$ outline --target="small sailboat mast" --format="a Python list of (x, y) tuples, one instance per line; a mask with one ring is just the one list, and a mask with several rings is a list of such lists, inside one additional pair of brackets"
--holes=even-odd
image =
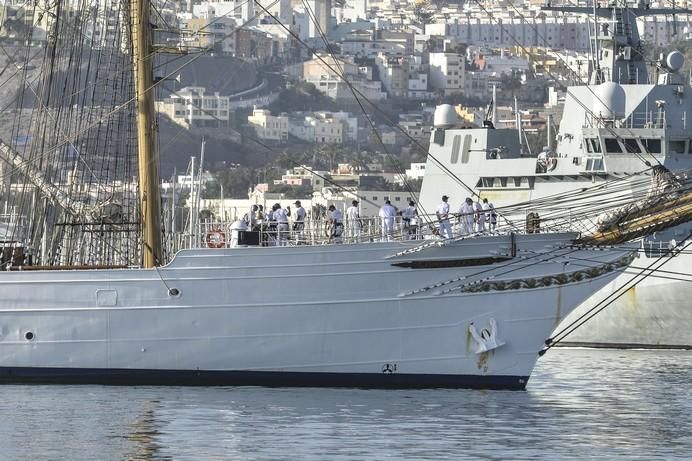
[(133, 68), (137, 105), (137, 127), (139, 178), (142, 238), (142, 267), (150, 268), (162, 263), (161, 239), (159, 173), (159, 163), (155, 143), (155, 120), (153, 86), (153, 51), (150, 20), (150, 0), (131, 0), (131, 24)]

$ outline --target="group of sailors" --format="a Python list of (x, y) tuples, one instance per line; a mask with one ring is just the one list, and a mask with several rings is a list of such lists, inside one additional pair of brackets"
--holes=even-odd
[[(275, 203), (270, 210), (265, 211), (263, 205), (253, 205), (250, 212), (242, 218), (248, 230), (265, 232), (266, 235), (271, 234), (275, 234), (275, 244), (279, 246), (284, 246), (288, 245), (289, 232), (289, 219), (292, 215), (291, 206), (282, 207), (279, 203)], [(305, 221), (307, 215), (306, 210), (302, 207), (301, 203), (298, 199), (294, 204), (296, 208), (293, 213), (293, 228), (294, 236), (297, 241), (303, 241), (304, 237)]]
[[(402, 219), (402, 232), (406, 239), (416, 239), (417, 219), (418, 214), (414, 201), (409, 201), (408, 206), (400, 214), (392, 204), (390, 200), (386, 200), (380, 209), (378, 215), (381, 220), (381, 233), (383, 241), (392, 241), (395, 231), (395, 223), (397, 215), (401, 215)], [(346, 211), (346, 237), (351, 241), (356, 243), (360, 242), (361, 237), (362, 225), (358, 200), (353, 200), (350, 207)], [(334, 243), (341, 243), (344, 232), (344, 226), (343, 213), (332, 204), (328, 209), (328, 221), (330, 232), (330, 241)]]
[[(253, 205), (251, 211), (244, 216), (243, 220), (248, 230), (264, 232), (266, 240), (263, 244), (288, 245), (289, 235), (293, 233), (293, 239), (298, 243), (305, 242), (305, 222), (308, 214), (297, 199), (294, 211), (290, 206), (282, 207), (278, 202), (265, 211), (263, 205)], [(457, 235), (464, 236), (476, 233), (495, 232), (497, 223), (497, 214), (493, 205), (487, 198), (475, 201), (468, 197), (462, 202), (455, 214), (451, 212), (448, 196), (442, 195), (442, 201), (435, 211), (439, 227), (439, 238), (454, 238), (453, 222), (458, 224)], [(329, 205), (326, 216), (326, 234), (330, 243), (341, 243), (344, 236), (350, 241), (356, 243), (360, 242), (363, 228), (363, 220), (360, 215), (359, 200), (353, 200), (350, 207), (346, 209), (345, 215), (333, 204)], [(407, 207), (399, 212), (387, 199), (380, 209), (378, 215), (381, 222), (381, 241), (392, 241), (394, 238), (397, 216), (401, 216), (401, 231), (404, 239), (411, 240), (420, 238), (420, 230), (418, 213), (415, 201), (409, 201)], [(292, 218), (292, 227), (289, 227), (289, 218)], [(270, 235), (274, 236), (273, 241), (268, 240)]]
[(497, 223), (497, 214), (493, 205), (485, 197), (482, 202), (476, 201), (468, 197), (464, 200), (454, 215), (450, 213), (449, 197), (443, 194), (442, 201), (436, 210), (436, 215), (439, 225), (439, 233), (441, 237), (450, 239), (454, 237), (451, 218), (455, 217), (459, 225), (459, 234), (462, 236), (478, 233), (495, 232)]

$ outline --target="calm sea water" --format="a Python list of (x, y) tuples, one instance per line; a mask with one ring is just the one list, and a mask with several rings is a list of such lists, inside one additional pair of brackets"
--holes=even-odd
[(526, 391), (421, 390), (405, 391), (314, 389), (116, 387), (86, 386), (0, 386), (0, 460), (256, 460), (456, 460), (465, 459), (516, 460), (591, 459), (692, 460), (692, 352), (663, 351), (629, 351), (554, 349), (541, 359)]

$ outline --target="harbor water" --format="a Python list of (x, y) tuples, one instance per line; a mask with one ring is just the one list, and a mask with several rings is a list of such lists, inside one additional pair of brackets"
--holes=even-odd
[(306, 389), (243, 387), (208, 388), (79, 386), (3, 386), (0, 407), (0, 461), (27, 460), (257, 460), (458, 460), (462, 459), (503, 460), (641, 459), (692, 460), (692, 352), (672, 351), (553, 349), (540, 360), (526, 391)]

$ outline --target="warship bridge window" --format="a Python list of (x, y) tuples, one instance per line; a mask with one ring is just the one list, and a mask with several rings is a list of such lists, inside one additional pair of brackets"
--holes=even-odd
[(685, 144), (685, 140), (676, 140), (674, 141), (669, 141), (668, 149), (669, 153), (671, 153), (682, 154), (686, 152)]
[(637, 139), (629, 138), (623, 140), (624, 145), (627, 153), (640, 153), (640, 147), (637, 141)]
[(515, 177), (513, 178), (514, 186), (517, 187), (521, 187), (522, 178), (520, 177)]
[(642, 139), (641, 141), (647, 152), (648, 153), (661, 153), (661, 140), (659, 139)]
[(607, 153), (622, 153), (622, 149), (617, 139), (613, 138), (605, 138), (604, 140), (605, 144), (605, 148)]
[(587, 152), (590, 153), (601, 153), (601, 148), (599, 139), (588, 138), (585, 140)]
[(590, 171), (602, 171), (603, 169), (603, 159), (601, 158), (590, 158), (586, 160), (585, 170)]

